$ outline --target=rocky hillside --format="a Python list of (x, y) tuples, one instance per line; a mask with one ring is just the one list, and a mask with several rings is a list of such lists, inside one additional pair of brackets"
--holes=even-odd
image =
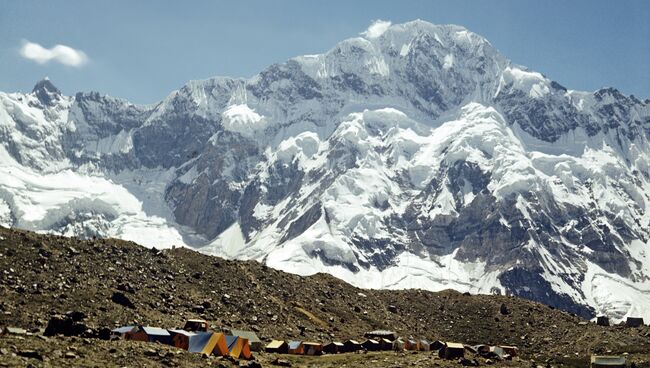
[[(650, 328), (600, 327), (581, 318), (547, 306), (515, 297), (463, 294), (449, 290), (435, 293), (421, 290), (392, 291), (359, 289), (325, 273), (304, 277), (281, 272), (255, 262), (230, 261), (182, 248), (161, 251), (114, 239), (84, 240), (0, 228), (0, 326), (15, 326), (42, 332), (51, 317), (73, 311), (82, 326), (80, 336), (100, 336), (102, 328), (135, 323), (169, 327), (180, 326), (186, 318), (200, 317), (209, 320), (214, 328), (240, 328), (257, 330), (262, 339), (306, 339), (324, 341), (361, 338), (365, 331), (376, 329), (392, 329), (405, 336), (463, 342), (470, 344), (510, 344), (520, 346), (522, 359), (518, 364), (528, 366), (531, 359), (541, 362), (551, 359), (555, 362), (584, 362), (590, 353), (629, 353), (638, 362), (650, 359)], [(118, 359), (125, 346), (120, 343), (99, 342), (95, 339), (77, 340), (52, 337), (48, 342), (50, 354), (71, 345), (108, 360)], [(0, 346), (8, 346), (43, 345), (40, 339), (20, 341), (10, 337), (0, 337)], [(130, 352), (146, 360), (146, 346)], [(161, 360), (167, 354), (166, 350), (155, 354)], [(403, 359), (391, 355), (377, 359)], [(111, 347), (120, 352), (106, 354)]]

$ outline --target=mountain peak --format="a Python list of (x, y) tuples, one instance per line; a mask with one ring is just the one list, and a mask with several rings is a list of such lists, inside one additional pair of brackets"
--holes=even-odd
[(32, 91), (41, 102), (46, 105), (52, 105), (54, 101), (59, 99), (61, 95), (61, 91), (52, 83), (48, 77), (45, 77), (36, 83)]

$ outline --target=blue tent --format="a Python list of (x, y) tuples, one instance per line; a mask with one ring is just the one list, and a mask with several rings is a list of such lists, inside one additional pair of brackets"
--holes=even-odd
[(208, 343), (209, 343), (213, 333), (211, 332), (197, 332), (189, 337), (189, 343), (188, 352), (199, 353), (203, 351)]
[(159, 342), (163, 344), (171, 344), (172, 339), (170, 333), (165, 329), (154, 327), (145, 327), (139, 326), (139, 330), (144, 332), (147, 337), (147, 341), (152, 342)]
[(238, 337), (239, 336), (226, 335), (225, 337), (227, 346), (229, 351), (231, 351), (237, 341)]

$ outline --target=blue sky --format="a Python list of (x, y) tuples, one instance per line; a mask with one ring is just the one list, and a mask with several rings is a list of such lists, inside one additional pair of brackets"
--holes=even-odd
[[(396, 1), (312, 1), (136, 1), (132, 0), (90, 1), (85, 0), (43, 1), (22, 0), (18, 1), (0, 1), (0, 91), (29, 91), (37, 80), (47, 75), (65, 94), (93, 90), (141, 103), (156, 102), (191, 79), (202, 79), (218, 75), (250, 77), (269, 65), (297, 55), (324, 52), (341, 40), (360, 34), (373, 20), (382, 19), (398, 23), (420, 18), (429, 22), (459, 24), (485, 37), (509, 59), (544, 74), (571, 89), (592, 90), (609, 85), (642, 98), (650, 96), (650, 1)], [(49, 48), (59, 44), (83, 51), (87, 58), (72, 63), (67, 48), (41, 54), (43, 64), (24, 58), (20, 51), (27, 41)], [(56, 61), (66, 57), (69, 67)]]

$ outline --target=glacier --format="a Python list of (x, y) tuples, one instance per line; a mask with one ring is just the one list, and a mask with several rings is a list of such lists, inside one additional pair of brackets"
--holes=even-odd
[(186, 246), (226, 258), (256, 260), (278, 269), (303, 275), (326, 272), (362, 288), (415, 288), (518, 295), (588, 317), (604, 313), (616, 320), (632, 315), (650, 318), (650, 103), (608, 87), (594, 92), (571, 91), (541, 74), (510, 62), (482, 37), (456, 25), (434, 25), (420, 20), (401, 24), (380, 23), (321, 54), (300, 56), (271, 66), (249, 79), (218, 77), (188, 83), (158, 103), (143, 106), (92, 91), (65, 97), (48, 78), (38, 82), (31, 93), (0, 93), (0, 225), (71, 236), (123, 238), (150, 247)]

